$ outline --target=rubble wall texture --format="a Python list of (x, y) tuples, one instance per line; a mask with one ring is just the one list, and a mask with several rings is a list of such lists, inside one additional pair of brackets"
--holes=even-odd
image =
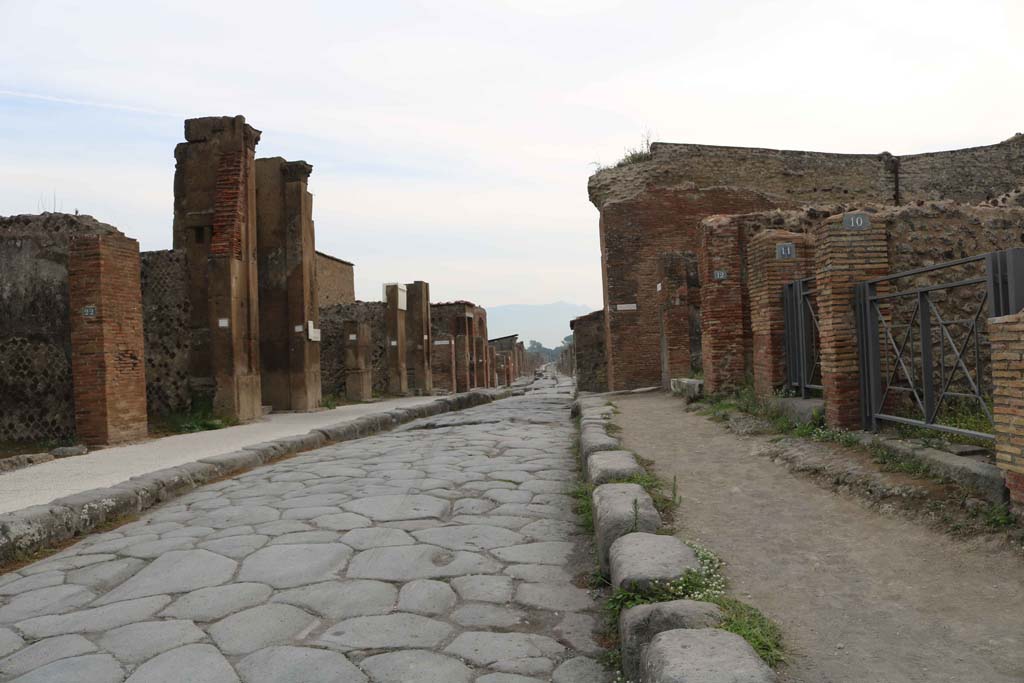
[(604, 338), (604, 311), (595, 311), (591, 313), (573, 320), (571, 324), (573, 335), (575, 354), (575, 371), (578, 390), (583, 391), (602, 392), (607, 390), (606, 361)]
[(347, 320), (369, 323), (371, 331), (368, 363), (372, 370), (374, 394), (385, 394), (388, 387), (388, 371), (386, 337), (385, 304), (381, 302), (358, 302), (320, 307), (321, 344), (320, 363), (323, 396), (344, 396), (346, 389), (346, 373), (344, 357), (345, 342), (342, 323)]
[(974, 204), (1018, 187), (1024, 178), (1024, 137), (1016, 136), (1000, 144), (964, 150), (895, 158), (888, 154), (853, 155), (696, 145), (653, 144), (651, 160), (600, 171), (589, 179), (589, 197), (600, 212), (601, 257), (605, 305), (609, 313), (606, 324), (609, 349), (608, 373), (611, 390), (658, 384), (660, 377), (658, 322), (656, 299), (657, 258), (661, 253), (698, 251), (698, 221), (713, 214), (732, 214), (809, 205), (895, 204), (943, 198)]
[(82, 236), (120, 234), (118, 230), (91, 217), (52, 213), (0, 217), (0, 331), (0, 441), (67, 441), (75, 436), (68, 285), (68, 257), (71, 243)]
[(183, 250), (163, 250), (141, 253), (141, 277), (145, 349), (147, 409), (151, 416), (165, 415), (176, 412), (187, 412), (191, 406), (191, 393), (189, 387), (189, 361), (191, 350), (191, 331), (190, 327), (191, 305), (188, 282), (189, 272), (187, 253)]

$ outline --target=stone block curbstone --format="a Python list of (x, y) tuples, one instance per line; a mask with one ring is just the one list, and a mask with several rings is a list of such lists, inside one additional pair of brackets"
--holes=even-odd
[(679, 577), (689, 570), (700, 570), (700, 564), (696, 555), (692, 548), (673, 536), (639, 532), (624, 535), (613, 542), (609, 550), (609, 562), (612, 586), (617, 588), (622, 587), (641, 591), (649, 589), (653, 582), (666, 583)]
[(923, 448), (915, 452), (915, 457), (929, 468), (932, 473), (958, 483), (977, 492), (991, 502), (996, 504), (1009, 502), (1009, 495), (1001, 470), (994, 465), (932, 448)]
[(265, 462), (255, 451), (240, 450), (224, 454), (201, 459), (200, 462), (208, 463), (218, 468), (221, 475), (237, 472), (257, 467)]
[(619, 630), (622, 668), (627, 680), (639, 680), (643, 651), (654, 636), (664, 631), (686, 629), (714, 628), (721, 622), (723, 616), (719, 607), (711, 603), (691, 600), (677, 600), (657, 603), (640, 605), (623, 610), (620, 614), (618, 626)]
[(628, 478), (632, 476), (644, 473), (643, 468), (638, 464), (634, 455), (628, 451), (620, 450), (616, 451), (600, 451), (592, 453), (586, 460), (585, 476), (591, 484), (598, 485)]
[(608, 435), (603, 426), (588, 425), (581, 428), (580, 437), (580, 449), (582, 457), (588, 457), (593, 453), (599, 451), (606, 451), (619, 450), (621, 446), (618, 440)]
[(640, 683), (773, 683), (777, 680), (774, 672), (764, 663), (753, 649), (741, 636), (717, 629), (679, 629), (662, 632), (654, 636), (642, 656)]
[(630, 533), (657, 531), (661, 524), (660, 516), (654, 506), (651, 498), (642, 487), (636, 484), (604, 484), (595, 488), (592, 495), (594, 524), (598, 558), (602, 574), (608, 576), (610, 571), (609, 552), (613, 543), (620, 537)]

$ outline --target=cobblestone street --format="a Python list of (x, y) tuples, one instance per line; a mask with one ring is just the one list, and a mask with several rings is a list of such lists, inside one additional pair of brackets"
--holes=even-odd
[(567, 491), (575, 479), (570, 381), (549, 375), (531, 385), (527, 395), (416, 422), (382, 435), (326, 447), (196, 490), (112, 531), (91, 536), (58, 554), (0, 577), (0, 681), (94, 683), (187, 681), (192, 683), (377, 682), (462, 683), (599, 682), (608, 678), (593, 658), (601, 652), (591, 637), (598, 626), (597, 605), (573, 577), (592, 568), (590, 541), (577, 524)]

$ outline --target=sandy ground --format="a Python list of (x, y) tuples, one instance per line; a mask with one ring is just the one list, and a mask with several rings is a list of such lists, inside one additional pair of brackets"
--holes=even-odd
[(680, 538), (701, 541), (724, 558), (732, 593), (761, 609), (782, 626), (790, 656), (780, 671), (782, 681), (806, 683), (934, 683), (938, 682), (1005, 683), (1024, 681), (1024, 561), (1007, 550), (992, 549), (983, 542), (958, 540), (910, 520), (882, 515), (750, 452), (767, 437), (739, 437), (704, 417), (684, 412), (681, 400), (657, 393), (614, 397), (625, 447), (655, 461), (657, 474), (670, 481), (676, 475), (683, 501), (676, 521)]
[(59, 459), (6, 473), (0, 474), (0, 513), (49, 502), (57, 498), (90, 489), (114, 485), (131, 477), (216, 455), (227, 453), (261, 442), (304, 433), (319, 427), (352, 420), (364, 415), (434, 401), (435, 396), (390, 399), (366, 403), (341, 406), (334, 409), (303, 413), (276, 413), (251, 423), (217, 430), (175, 435), (128, 445), (98, 450), (83, 456)]

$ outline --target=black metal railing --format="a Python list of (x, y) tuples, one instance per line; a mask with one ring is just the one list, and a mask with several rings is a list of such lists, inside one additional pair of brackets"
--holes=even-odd
[(813, 393), (822, 391), (816, 287), (814, 278), (807, 278), (787, 283), (783, 289), (784, 331), (784, 347), (787, 382), (787, 387), (805, 399)]
[(861, 383), (862, 421), (865, 429), (878, 430), (880, 422), (903, 424), (987, 440), (994, 439), (991, 433), (939, 422), (941, 410), (958, 400), (991, 423), (991, 388), (985, 372), (991, 355), (982, 335), (986, 317), (1016, 313), (1024, 304), (1024, 249), (1014, 249), (965, 258), (864, 281), (856, 286), (856, 314)]

